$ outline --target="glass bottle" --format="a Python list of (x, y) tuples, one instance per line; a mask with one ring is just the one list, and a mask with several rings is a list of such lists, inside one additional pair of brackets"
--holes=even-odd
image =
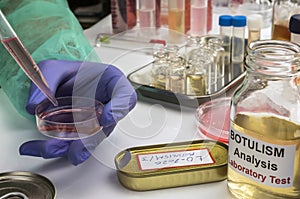
[(194, 50), (190, 56), (190, 59), (188, 60), (187, 67), (185, 71), (185, 76), (186, 80), (185, 84), (186, 88), (186, 95), (202, 96), (207, 94), (207, 90), (208, 78), (207, 79), (209, 67), (210, 69), (211, 60), (206, 57), (202, 56), (198, 56), (198, 54)]
[(245, 62), (245, 66), (247, 70), (247, 74), (243, 84), (234, 94), (232, 98), (230, 115), (231, 123), (229, 138), (228, 167), (228, 188), (233, 195), (238, 198), (248, 199), (259, 198), (268, 199), (291, 198), (300, 198), (300, 97), (296, 80), (300, 74), (300, 50), (299, 46), (291, 42), (275, 40), (263, 40), (253, 42), (249, 45)]
[(273, 7), (272, 31), (272, 39), (277, 40), (281, 40), (290, 41), (290, 33), (288, 28), (289, 26), (289, 21), (291, 16), (295, 14), (300, 14), (300, 5), (299, 1), (295, 0), (275, 0)]
[(161, 50), (156, 52), (153, 54), (154, 60), (152, 64), (152, 68), (151, 72), (152, 76), (151, 86), (155, 87), (156, 88), (163, 89), (164, 91), (166, 84), (166, 70), (168, 67), (167, 53), (163, 50), (165, 49), (161, 49)]

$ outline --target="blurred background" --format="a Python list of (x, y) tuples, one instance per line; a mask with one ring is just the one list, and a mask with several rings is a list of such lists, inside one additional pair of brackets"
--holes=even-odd
[(86, 1), (78, 0), (68, 0), (68, 3), (70, 8), (75, 15), (82, 26), (84, 30), (85, 29), (90, 27), (105, 17), (110, 14), (110, 0), (84, 0)]

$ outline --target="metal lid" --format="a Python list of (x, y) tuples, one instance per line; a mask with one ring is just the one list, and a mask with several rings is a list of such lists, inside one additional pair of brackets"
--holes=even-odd
[(296, 14), (294, 15), (290, 18), (289, 27), (290, 32), (293, 33), (300, 34), (300, 14)]
[(28, 172), (18, 171), (15, 172), (0, 173), (0, 198), (3, 199), (54, 199), (56, 193), (55, 188), (51, 181), (45, 177), (34, 173)]

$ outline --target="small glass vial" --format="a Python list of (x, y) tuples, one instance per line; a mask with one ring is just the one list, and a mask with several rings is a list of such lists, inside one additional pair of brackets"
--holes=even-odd
[(275, 0), (273, 7), (272, 31), (272, 39), (275, 40), (279, 40), (290, 41), (289, 23), (290, 17), (294, 14), (300, 13), (300, 2), (296, 0)]
[(289, 23), (289, 30), (291, 34), (291, 38), (290, 41), (296, 43), (300, 45), (300, 14), (296, 14), (292, 16)]
[(185, 94), (185, 72), (186, 68), (185, 61), (182, 57), (174, 57), (168, 61), (169, 63), (169, 65), (166, 71), (166, 88), (164, 89), (172, 91), (173, 93), (184, 94)]
[(300, 198), (300, 97), (295, 79), (299, 77), (300, 73), (299, 46), (291, 42), (275, 40), (259, 40), (251, 43), (248, 47), (248, 53), (245, 60), (245, 66), (247, 70), (247, 74), (241, 87), (236, 90), (232, 98), (230, 115), (231, 125), (229, 136), (228, 165), (228, 187), (231, 193), (237, 198), (250, 199), (257, 198), (270, 199), (293, 198)]
[(201, 44), (201, 38), (197, 36), (189, 36), (188, 34), (187, 39), (187, 41), (185, 47), (185, 53), (184, 53), (186, 61), (189, 62), (190, 59), (192, 54), (195, 53), (193, 52), (197, 50), (204, 44)]
[(200, 57), (196, 55), (198, 54), (194, 51), (189, 60), (187, 64), (187, 67), (185, 73), (186, 80), (185, 84), (186, 88), (186, 95), (198, 96), (202, 96), (207, 94), (207, 87), (208, 79), (207, 77), (209, 68), (210, 68), (211, 61), (206, 58), (208, 57)]
[(234, 16), (232, 19), (233, 31), (232, 40), (231, 57), (231, 61), (233, 62), (237, 62), (239, 63), (244, 61), (245, 43), (245, 34), (246, 20), (247, 20), (246, 16), (241, 16), (243, 15), (239, 16)]
[(250, 15), (247, 17), (248, 33), (248, 44), (249, 44), (253, 41), (255, 41), (260, 40), (261, 36), (262, 20), (262, 15), (256, 14), (252, 14), (254, 15)]
[(191, 36), (203, 36), (207, 34), (207, 0), (191, 0), (191, 6), (190, 4), (191, 14), (190, 19), (191, 23), (190, 33)]
[(158, 51), (153, 54), (154, 60), (152, 64), (152, 68), (151, 72), (152, 76), (151, 86), (164, 90), (166, 86), (166, 71), (169, 65), (167, 58), (167, 53), (166, 53), (163, 48), (162, 50)]

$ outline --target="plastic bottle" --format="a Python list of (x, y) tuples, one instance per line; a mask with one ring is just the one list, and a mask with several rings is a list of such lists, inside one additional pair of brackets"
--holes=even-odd
[(289, 30), (291, 33), (291, 37), (290, 41), (296, 43), (300, 45), (300, 14), (296, 14), (292, 16), (289, 23)]
[(229, 190), (236, 198), (251, 199), (265, 199), (300, 198), (300, 136), (299, 132), (300, 128), (300, 97), (297, 82), (294, 80), (300, 76), (300, 57), (295, 56), (300, 53), (299, 46), (291, 42), (275, 40), (259, 40), (251, 43), (248, 48), (248, 53), (245, 60), (245, 66), (247, 70), (247, 75), (241, 87), (236, 90), (232, 98), (230, 115), (231, 123), (231, 127), (229, 135), (228, 164), (228, 186)]
[(256, 14), (252, 14), (254, 15), (250, 15), (247, 17), (248, 33), (248, 44), (249, 44), (253, 41), (255, 41), (260, 40), (261, 34), (262, 25), (263, 21), (262, 19), (262, 15)]
[(237, 16), (233, 16), (232, 20), (233, 30), (232, 40), (231, 57), (231, 61), (234, 62), (239, 62), (239, 63), (244, 61), (245, 43), (245, 30), (247, 22), (247, 20), (246, 16), (239, 15)]

